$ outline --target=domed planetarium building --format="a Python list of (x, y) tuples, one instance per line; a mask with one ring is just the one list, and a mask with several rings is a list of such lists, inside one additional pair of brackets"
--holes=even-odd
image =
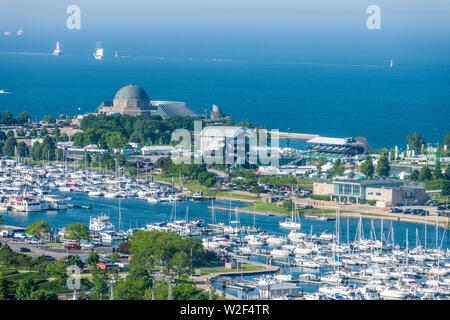
[(177, 115), (187, 117), (195, 117), (199, 116), (195, 112), (188, 108), (184, 102), (170, 101), (151, 101), (144, 89), (136, 85), (130, 84), (117, 91), (113, 101), (103, 101), (97, 109), (97, 114), (102, 114), (109, 115), (117, 113), (134, 116), (161, 115), (164, 119), (171, 118)]

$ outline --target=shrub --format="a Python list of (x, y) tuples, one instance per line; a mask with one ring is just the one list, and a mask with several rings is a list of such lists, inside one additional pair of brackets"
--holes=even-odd
[(314, 200), (319, 200), (328, 201), (330, 200), (330, 196), (328, 195), (311, 195), (311, 197), (310, 198)]

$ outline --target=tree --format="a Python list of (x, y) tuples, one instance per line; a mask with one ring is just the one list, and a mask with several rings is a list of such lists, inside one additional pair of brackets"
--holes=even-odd
[(27, 300), (58, 300), (58, 297), (56, 293), (50, 290), (40, 289), (33, 291), (28, 295)]
[(50, 236), (51, 234), (51, 229), (49, 224), (47, 221), (39, 220), (33, 223), (26, 228), (26, 233), (37, 237), (46, 236)]
[(60, 282), (61, 284), (68, 278), (67, 271), (67, 263), (62, 259), (54, 262), (50, 262), (46, 267), (45, 269), (45, 273), (47, 276), (54, 277), (56, 281)]
[(34, 128), (32, 128), (29, 133), (29, 136), (32, 137), (37, 137), (38, 133), (36, 129)]
[(444, 196), (449, 196), (450, 194), (450, 180), (447, 179), (442, 181), (442, 190), (441, 195)]
[(17, 142), (15, 138), (13, 137), (8, 137), (3, 147), (3, 154), (9, 156), (14, 156), (15, 154), (15, 147), (17, 146)]
[(99, 261), (99, 256), (97, 252), (93, 251), (91, 251), (87, 259), (87, 264), (91, 266), (95, 266)]
[(1, 131), (0, 129), (0, 141), (4, 141), (8, 138), (4, 131)]
[(420, 169), (419, 173), (418, 180), (422, 182), (427, 180), (431, 180), (432, 179), (432, 175), (431, 171), (428, 167), (424, 167)]
[(43, 121), (48, 123), (49, 124), (55, 124), (56, 122), (56, 120), (54, 116), (52, 115), (48, 115), (44, 117)]
[(349, 174), (348, 175), (349, 180), (350, 179), (354, 179), (355, 177), (355, 172), (353, 168), (352, 168)]
[(361, 173), (362, 173), (368, 177), (370, 177), (372, 176), (374, 172), (374, 168), (370, 154), (369, 156), (368, 154), (365, 158), (364, 162), (360, 165), (360, 169)]
[(92, 159), (89, 153), (87, 152), (85, 152), (81, 160), (80, 165), (80, 166), (89, 165), (92, 161)]
[(30, 276), (26, 276), (23, 280), (20, 281), (16, 289), (16, 299), (19, 300), (24, 300), (28, 298), (28, 297), (34, 289), (35, 285), (33, 280)]
[(106, 298), (109, 290), (108, 289), (108, 281), (109, 279), (108, 272), (97, 267), (95, 267), (91, 269), (93, 286), (92, 290), (94, 294), (94, 298), (101, 300), (101, 299)]
[(2, 114), (2, 123), (6, 125), (10, 125), (14, 124), (13, 114), (12, 113), (8, 111), (4, 111)]
[(110, 133), (107, 135), (106, 142), (108, 149), (112, 150), (117, 148), (122, 149), (126, 146), (127, 140), (120, 132), (112, 132), (114, 133)]
[(443, 138), (444, 142), (444, 144), (448, 147), (446, 148), (450, 148), (450, 133), (446, 133)]
[(216, 178), (214, 174), (210, 172), (206, 171), (199, 173), (197, 178), (200, 184), (209, 188), (213, 186), (216, 182)]
[(118, 253), (116, 252), (115, 252), (111, 255), (110, 260), (111, 263), (116, 263), (120, 261), (120, 257)]
[(292, 199), (290, 198), (286, 199), (283, 202), (283, 208), (288, 211), (291, 211), (292, 209)]
[(169, 169), (173, 163), (170, 157), (161, 157), (156, 161), (155, 166), (161, 169), (162, 169), (163, 172), (168, 172), (169, 170)]
[(413, 181), (418, 181), (419, 179), (419, 171), (416, 169), (412, 171), (410, 175), (410, 179)]
[(19, 142), (17, 146), (17, 152), (20, 157), (27, 157), (30, 153), (30, 151), (27, 145), (23, 142)]
[(332, 168), (331, 168), (330, 172), (332, 176), (342, 176), (345, 170), (345, 166), (342, 162), (341, 159), (337, 159), (334, 163)]
[(88, 240), (90, 239), (90, 235), (88, 227), (81, 223), (72, 223), (66, 226), (65, 237), (68, 239), (79, 240), (83, 239), (84, 240)]
[(22, 127), (18, 128), (18, 129), (16, 133), (18, 137), (22, 137), (25, 136), (25, 132), (23, 128)]
[(175, 253), (170, 261), (170, 266), (177, 276), (178, 274), (179, 280), (183, 274), (189, 274), (192, 268), (192, 262), (190, 258), (185, 252), (181, 251), (180, 251), (176, 253)]
[(73, 135), (72, 135), (71, 139), (76, 147), (80, 147), (84, 146), (83, 141), (83, 134), (82, 132), (78, 132)]
[(84, 266), (84, 265), (79, 255), (72, 255), (67, 261), (67, 262), (69, 266), (73, 266), (74, 265), (80, 267), (78, 268), (83, 268)]
[(421, 151), (422, 147), (425, 143), (425, 141), (421, 134), (417, 132), (414, 132), (412, 135), (408, 135), (407, 138), (408, 143), (409, 147), (411, 150), (415, 150), (417, 153)]
[(8, 290), (7, 282), (4, 277), (3, 273), (1, 271), (0, 274), (0, 300), (6, 300), (8, 295), (7, 294), (7, 288)]
[(131, 246), (129, 242), (125, 242), (121, 243), (118, 247), (117, 251), (121, 253), (128, 254), (130, 252), (130, 248)]
[(432, 176), (434, 180), (438, 180), (443, 178), (442, 171), (439, 163), (437, 163), (434, 170), (433, 175), (434, 176)]
[(125, 280), (120, 280), (115, 284), (114, 292), (116, 299), (123, 300), (140, 300), (145, 298), (147, 290), (152, 287), (152, 282), (147, 270), (139, 267), (133, 267), (128, 275)]
[(16, 119), (16, 122), (19, 124), (24, 124), (28, 123), (29, 119), (30, 119), (30, 115), (26, 112), (21, 112)]
[(378, 175), (382, 177), (386, 177), (389, 176), (390, 167), (389, 162), (389, 160), (385, 154), (383, 154), (378, 160), (378, 162), (376, 171)]

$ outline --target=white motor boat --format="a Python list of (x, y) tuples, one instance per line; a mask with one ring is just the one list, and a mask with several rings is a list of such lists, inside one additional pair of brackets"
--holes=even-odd
[(409, 292), (398, 289), (394, 287), (389, 287), (380, 292), (380, 297), (386, 300), (402, 300), (406, 298), (409, 294)]
[(270, 255), (275, 258), (286, 258), (290, 255), (290, 251), (283, 249), (275, 249), (270, 251)]
[(42, 210), (41, 202), (38, 200), (34, 198), (30, 197), (12, 197), (10, 200), (9, 204), (10, 208), (14, 211), (21, 212), (37, 212)]

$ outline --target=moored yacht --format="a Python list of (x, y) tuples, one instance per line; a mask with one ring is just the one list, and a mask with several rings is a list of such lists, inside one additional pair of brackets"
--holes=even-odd
[(19, 196), (15, 197), (11, 197), (9, 204), (10, 208), (14, 211), (21, 212), (37, 212), (42, 210), (41, 203), (40, 201), (35, 198), (31, 197), (26, 197)]

